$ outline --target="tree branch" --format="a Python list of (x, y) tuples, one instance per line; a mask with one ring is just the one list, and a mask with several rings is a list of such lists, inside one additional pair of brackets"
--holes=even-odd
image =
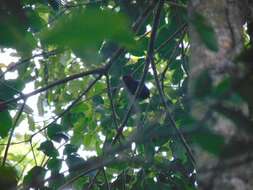
[(149, 43), (148, 51), (146, 59), (146, 63), (144, 69), (143, 74), (141, 78), (140, 82), (134, 95), (133, 99), (130, 104), (129, 108), (122, 123), (117, 131), (117, 133), (114, 139), (113, 138), (113, 142), (114, 144), (122, 133), (123, 129), (127, 122), (130, 116), (133, 105), (135, 102), (136, 98), (139, 94), (144, 84), (145, 79), (148, 72), (149, 66), (154, 53), (154, 45), (158, 27), (159, 25), (160, 20), (160, 16), (162, 9), (164, 1), (165, 0), (160, 0), (159, 3), (156, 13), (155, 17), (154, 17), (152, 29), (151, 36)]
[(24, 102), (21, 107), (16, 116), (16, 118), (12, 127), (10, 133), (7, 144), (5, 150), (3, 158), (2, 165), (3, 166), (5, 165), (8, 153), (9, 148), (11, 143), (11, 140), (13, 136), (15, 128), (18, 122), (18, 121), (20, 118), (25, 106), (25, 102)]
[(110, 190), (110, 186), (105, 172), (105, 171), (104, 167), (102, 170), (104, 178), (105, 178), (105, 181), (107, 190)]
[(46, 86), (33, 91), (27, 94), (25, 94), (16, 98), (11, 99), (4, 102), (6, 104), (10, 103), (14, 101), (17, 101), (21, 99), (26, 99), (37, 94), (48, 90), (54, 87), (68, 82), (75, 79), (83, 77), (88, 75), (95, 74), (99, 74), (101, 75), (105, 73), (105, 71), (104, 67), (99, 68), (88, 71), (86, 71), (76, 74), (74, 74), (63, 79), (58, 80)]
[(151, 65), (154, 75), (154, 76), (158, 90), (160, 97), (162, 101), (163, 105), (165, 108), (166, 114), (168, 118), (171, 125), (176, 132), (181, 142), (185, 148), (190, 159), (193, 165), (194, 167), (195, 165), (195, 161), (193, 155), (189, 146), (180, 130), (178, 129), (174, 120), (169, 112), (169, 107), (166, 100), (165, 101), (165, 97), (159, 81), (157, 72), (156, 67), (154, 63), (154, 62), (153, 58), (151, 61)]
[(60, 51), (62, 50), (55, 49), (53, 50), (52, 50), (48, 52), (44, 52), (37, 54), (34, 55), (28, 58), (22, 60), (13, 65), (8, 67), (4, 72), (0, 74), (0, 79), (8, 72), (14, 70), (12, 69), (16, 69), (19, 66), (26, 63), (32, 59), (37, 58), (35, 57), (46, 56), (50, 56), (55, 55), (62, 52)]
[(172, 52), (169, 57), (167, 61), (168, 62), (163, 71), (161, 74), (161, 78), (160, 78), (162, 86), (161, 87), (163, 90), (164, 88), (164, 84), (163, 86), (165, 75), (166, 73), (169, 68), (169, 65), (171, 61), (179, 47), (180, 43), (183, 39), (184, 38), (184, 34), (183, 33), (179, 41), (172, 51)]
[(95, 80), (91, 82), (88, 86), (74, 101), (62, 112), (57, 116), (54, 120), (44, 127), (40, 129), (31, 136), (31, 139), (37, 134), (46, 129), (53, 123), (55, 122), (65, 114), (70, 111), (71, 108), (76, 105), (77, 101), (78, 103), (84, 95), (89, 92), (89, 91), (96, 83), (103, 75), (101, 73), (99, 76), (95, 78)]
[(112, 110), (112, 118), (116, 129), (118, 129), (118, 124), (116, 114), (117, 116), (115, 106), (113, 100), (111, 90), (111, 88), (109, 76), (107, 73), (106, 75), (107, 91), (108, 97), (110, 101), (110, 105)]

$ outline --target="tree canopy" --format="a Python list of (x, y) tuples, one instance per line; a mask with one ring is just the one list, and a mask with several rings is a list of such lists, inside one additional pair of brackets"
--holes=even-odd
[[(0, 4), (0, 47), (2, 52), (19, 61), (7, 63), (7, 58), (0, 63), (0, 150), (1, 154), (0, 187), (6, 189), (62, 189), (66, 188), (77, 189), (123, 189), (197, 189), (195, 149), (200, 149), (215, 157), (228, 157), (239, 153), (240, 148), (227, 143), (224, 135), (212, 129), (216, 119), (215, 114), (219, 114), (233, 123), (246, 133), (252, 134), (252, 67), (247, 66), (245, 62), (251, 62), (251, 50), (250, 32), (245, 27), (243, 41), (246, 50), (235, 58), (238, 75), (228, 73), (219, 80), (215, 80), (207, 68), (197, 76), (192, 83), (190, 76), (191, 43), (190, 29), (195, 30), (202, 45), (214, 54), (219, 51), (220, 46), (215, 29), (209, 20), (201, 12), (192, 11), (190, 15), (187, 8), (188, 0), (167, 1), (135, 0), (92, 0), (88, 1), (76, 0), (63, 1), (59, 0), (2, 0)], [(197, 118), (193, 113), (193, 105), (198, 101), (198, 109), (205, 111), (197, 112)]]

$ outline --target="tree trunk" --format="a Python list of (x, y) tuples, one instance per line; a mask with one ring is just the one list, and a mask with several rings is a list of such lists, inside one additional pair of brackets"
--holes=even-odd
[[(197, 12), (204, 16), (215, 31), (218, 40), (219, 50), (218, 52), (214, 52), (206, 48), (192, 25), (190, 27), (190, 71), (191, 80), (189, 87), (190, 93), (193, 94), (194, 84), (200, 74), (208, 70), (211, 77), (215, 82), (222, 80), (224, 76), (233, 71), (234, 64), (233, 61), (236, 56), (242, 51), (243, 43), (243, 26), (246, 22), (248, 23), (252, 20), (251, 11), (252, 5), (246, 0), (192, 0), (188, 7), (188, 11), (191, 18), (194, 12)], [(197, 168), (197, 172), (199, 188), (204, 190), (211, 189), (219, 190), (223, 189), (248, 190), (253, 188), (253, 162), (248, 161), (249, 153), (242, 154), (225, 159), (223, 157), (218, 158), (198, 149), (195, 150)], [(216, 121), (214, 125), (213, 123), (212, 129), (225, 137), (226, 143), (233, 142), (238, 142), (234, 145), (238, 147), (253, 141), (252, 137), (239, 131), (238, 130), (231, 121), (217, 114), (215, 115)], [(211, 103), (194, 100), (192, 113), (196, 118), (201, 119)]]

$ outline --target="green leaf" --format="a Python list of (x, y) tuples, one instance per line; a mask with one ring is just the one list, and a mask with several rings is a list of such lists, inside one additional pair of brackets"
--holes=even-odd
[(27, 31), (28, 27), (27, 17), (23, 8), (20, 2), (16, 1), (13, 5), (7, 3), (6, 6), (4, 2), (3, 6), (3, 10), (1, 15), (0, 30), (0, 37), (1, 35), (0, 44), (2, 46), (14, 48), (22, 52), (30, 53), (30, 50), (34, 47), (31, 39), (33, 38), (34, 39), (31, 33)]
[(62, 139), (67, 141), (69, 139), (67, 135), (62, 131), (64, 130), (63, 126), (55, 123), (54, 123), (50, 125), (49, 126), (47, 129), (47, 134), (50, 139), (55, 141), (57, 142), (61, 142)]
[[(173, 19), (172, 23), (168, 25), (167, 24), (160, 27), (159, 32), (157, 37), (157, 41), (156, 43), (159, 48), (167, 39), (170, 39), (170, 37), (174, 35), (174, 34), (178, 29), (178, 24), (175, 20), (174, 22), (175, 19)], [(162, 47), (159, 51), (159, 55), (162, 57), (167, 59), (169, 56), (170, 55), (171, 55), (178, 43), (176, 42), (176, 38), (171, 38), (171, 39), (169, 43)], [(176, 57), (181, 52), (177, 50), (178, 51), (175, 51), (173, 56)]]
[(154, 144), (150, 143), (145, 143), (144, 146), (144, 151), (146, 152), (144, 152), (148, 160), (153, 160), (155, 153), (155, 149)]
[(39, 115), (42, 116), (44, 115), (44, 112), (43, 101), (45, 101), (44, 97), (45, 99), (44, 95), (40, 95), (37, 102), (37, 107)]
[(105, 60), (111, 57), (111, 56), (118, 48), (117, 44), (111, 42), (108, 42), (104, 43), (100, 51), (100, 53), (101, 53), (104, 60)]
[(24, 87), (25, 84), (24, 81), (18, 80), (14, 79), (16, 80), (5, 80), (7, 81), (0, 80), (0, 99), (3, 100), (7, 100), (13, 98), (14, 95), (19, 94)]
[(62, 160), (60, 159), (53, 158), (49, 160), (47, 164), (48, 169), (49, 169), (53, 172), (58, 172), (61, 168), (62, 164)]
[(73, 153), (76, 153), (78, 149), (78, 147), (74, 145), (70, 144), (69, 144), (65, 145), (65, 147), (63, 153), (63, 154), (70, 155)]
[(8, 13), (13, 11), (11, 7), (6, 6), (7, 10), (3, 11), (2, 12), (1, 16), (0, 29), (0, 34), (1, 38), (0, 40), (0, 44), (7, 47), (15, 47), (15, 45), (21, 41), (25, 35), (27, 27), (26, 24), (24, 12), (22, 9), (21, 4), (17, 4), (16, 7), (17, 8), (13, 14)]
[(32, 168), (24, 178), (24, 179), (23, 183), (28, 187), (38, 188), (42, 188), (44, 185), (44, 180), (43, 182), (46, 172), (46, 171), (43, 167), (37, 166), (36, 166)]
[(179, 159), (183, 162), (185, 162), (187, 160), (187, 156), (186, 156), (187, 154), (185, 148), (181, 142), (180, 142), (176, 139), (174, 139), (172, 143), (171, 142), (170, 146), (173, 152), (173, 157), (177, 158), (175, 159)]
[(149, 178), (150, 179), (146, 179), (144, 182), (144, 188), (142, 189), (148, 190), (152, 190), (156, 189), (163, 190), (170, 190), (171, 188), (172, 187), (168, 184), (159, 182), (155, 182), (154, 180)]
[(211, 94), (212, 90), (212, 79), (208, 71), (204, 71), (200, 73), (197, 77), (194, 82), (193, 88), (194, 88), (193, 90), (195, 98), (203, 98)]
[(97, 95), (92, 98), (92, 99), (95, 105), (99, 105), (104, 104), (104, 101), (102, 97), (98, 95)]
[[(72, 183), (72, 188), (77, 190), (86, 189), (84, 188), (89, 186), (88, 185), (90, 182), (90, 178), (86, 175), (87, 176), (82, 176), (77, 179), (77, 181), (76, 179), (74, 183)], [(96, 187), (96, 185), (94, 184), (92, 189), (97, 190), (99, 189), (94, 187)], [(101, 189), (103, 189), (102, 187)]]
[(79, 127), (75, 127), (73, 131), (74, 132), (72, 137), (71, 138), (71, 144), (73, 144), (77, 146), (81, 146), (79, 145), (83, 144), (84, 134), (83, 135), (84, 131), (83, 127), (81, 127), (77, 126)]
[(7, 136), (10, 129), (11, 129), (12, 125), (12, 119), (8, 111), (7, 110), (5, 111), (0, 112), (0, 136), (3, 138)]
[(17, 184), (18, 180), (18, 177), (17, 172), (14, 167), (6, 166), (1, 166), (0, 169), (0, 185), (1, 189), (7, 189), (5, 190), (12, 189), (16, 189)]
[[(244, 68), (246, 72), (250, 72), (248, 74), (240, 79), (238, 78), (240, 77), (235, 77), (235, 79), (232, 84), (233, 86), (234, 91), (235, 91), (240, 95), (243, 100), (247, 102), (250, 108), (253, 108), (253, 90), (252, 86), (253, 82), (252, 68)], [(250, 64), (247, 65), (251, 65), (251, 62)]]
[(129, 47), (133, 46), (134, 42), (133, 36), (128, 27), (129, 23), (124, 15), (108, 10), (94, 9), (76, 10), (76, 9), (66, 16), (62, 16), (54, 27), (50, 28), (42, 33), (42, 41), (47, 44), (80, 49), (88, 49), (96, 48), (101, 45), (104, 39), (109, 39), (113, 41)]
[(108, 167), (111, 169), (119, 170), (123, 170), (126, 169), (129, 165), (127, 162), (123, 163), (125, 162), (120, 163), (116, 163), (118, 162), (114, 163)]
[[(16, 48), (22, 56), (26, 57), (31, 55), (31, 51), (36, 47), (37, 43), (36, 39), (31, 32), (26, 32), (26, 33), (21, 42), (16, 45)], [(24, 74), (19, 72), (20, 76), (21, 75)], [(24, 82), (25, 81), (19, 80), (20, 82)], [(25, 65), (24, 63), (23, 67)]]
[(143, 131), (143, 135), (140, 137), (144, 138), (139, 140), (143, 140), (141, 141), (146, 142), (152, 140), (152, 141), (156, 146), (160, 146), (167, 142), (171, 137), (173, 133), (169, 129), (167, 126), (163, 126), (158, 124), (154, 125), (151, 125), (144, 129)]
[(193, 133), (191, 137), (193, 142), (197, 144), (202, 148), (207, 151), (215, 155), (219, 155), (224, 146), (224, 138), (220, 135), (216, 134), (211, 131), (207, 129), (205, 129), (199, 130), (195, 132), (197, 133)]
[(31, 29), (33, 32), (37, 32), (41, 29), (46, 25), (45, 21), (40, 17), (37, 11), (32, 9), (32, 8), (29, 7), (25, 9), (27, 18), (28, 18)]
[(53, 171), (52, 175), (54, 179), (55, 180), (50, 180), (49, 183), (49, 187), (53, 189), (53, 190), (55, 189), (59, 189), (59, 187), (65, 183), (65, 179), (64, 175), (59, 173), (54, 173)]
[(182, 81), (184, 74), (183, 70), (181, 68), (179, 64), (179, 67), (175, 70), (174, 71), (172, 77), (172, 83), (174, 84), (178, 84)]
[(46, 155), (50, 157), (57, 157), (59, 153), (58, 153), (57, 149), (56, 149), (51, 141), (47, 140), (40, 144), (40, 147), (37, 149), (40, 150)]
[(60, 4), (61, 6), (61, 1), (55, 0), (48, 0), (48, 2), (53, 9), (55, 11), (59, 10)]
[(74, 169), (79, 168), (84, 165), (85, 161), (84, 159), (76, 155), (69, 155), (66, 160), (66, 163), (70, 170), (76, 170)]
[(211, 25), (208, 24), (208, 20), (202, 15), (196, 12), (194, 12), (192, 20), (192, 23), (198, 33), (200, 38), (206, 46), (208, 48), (213, 51), (217, 52), (219, 49), (217, 38), (214, 30)]
[(223, 95), (231, 89), (231, 80), (228, 79), (230, 78), (225, 78), (225, 79), (221, 81), (218, 85), (213, 88), (212, 91), (213, 96), (217, 97), (218, 98), (222, 97), (222, 95)]
[(93, 150), (95, 148), (96, 140), (97, 142), (96, 134), (92, 131), (88, 133), (86, 133), (83, 137), (83, 144), (85, 147), (85, 149)]
[(34, 131), (35, 129), (35, 123), (33, 117), (31, 117), (31, 116), (27, 114), (27, 118), (29, 127), (29, 130)]

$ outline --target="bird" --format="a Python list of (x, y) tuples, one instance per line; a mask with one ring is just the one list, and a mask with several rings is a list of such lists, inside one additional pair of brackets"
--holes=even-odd
[[(134, 95), (140, 82), (139, 80), (135, 80), (131, 75), (125, 75), (122, 77), (125, 85), (128, 91), (133, 95)], [(148, 98), (149, 98), (150, 94), (150, 92), (146, 85), (144, 84), (140, 92), (137, 96), (136, 98), (139, 100), (144, 100)]]

